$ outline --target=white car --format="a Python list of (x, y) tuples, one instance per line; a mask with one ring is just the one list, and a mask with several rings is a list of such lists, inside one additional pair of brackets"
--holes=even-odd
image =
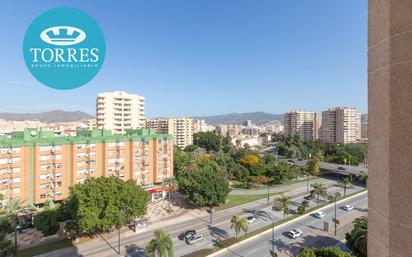
[(297, 229), (293, 229), (287, 233), (288, 235), (291, 239), (295, 239), (302, 236), (303, 234), (303, 232), (301, 230)]
[(245, 219), (247, 219), (248, 223), (252, 223), (256, 221), (256, 220), (255, 216), (251, 215), (253, 216), (249, 216)]
[(348, 211), (352, 210), (355, 208), (351, 205), (346, 205), (342, 207), (343, 210)]
[(314, 213), (314, 216), (317, 218), (322, 218), (326, 216), (326, 214), (322, 211), (318, 211)]

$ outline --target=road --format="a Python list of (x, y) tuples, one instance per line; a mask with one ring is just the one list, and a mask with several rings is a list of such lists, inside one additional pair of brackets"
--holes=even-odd
[[(355, 166), (349, 165), (339, 164), (324, 162), (320, 162), (320, 168), (326, 170), (337, 172), (342, 174), (353, 175), (361, 175), (362, 173), (367, 174), (368, 172), (368, 168), (363, 165)], [(297, 159), (287, 158), (283, 156), (275, 155), (280, 159), (286, 159), (291, 160), (293, 161), (295, 165), (303, 167), (307, 165), (307, 160), (304, 160), (300, 161)], [(275, 154), (276, 150), (275, 151), (276, 147), (272, 146), (264, 149), (260, 152), (264, 153), (265, 152)], [(340, 169), (338, 168), (341, 167)]]
[[(323, 219), (318, 219), (312, 216), (308, 216), (290, 224), (286, 225), (280, 229), (275, 229), (275, 250), (278, 254), (278, 256), (293, 256), (297, 254), (301, 247), (310, 246), (319, 247), (341, 245), (339, 240), (333, 236), (332, 231), (333, 224), (331, 219), (334, 217), (334, 206), (322, 209), (327, 214)], [(229, 251), (218, 255), (220, 257), (262, 257), (269, 256), (269, 250), (272, 246), (272, 233), (267, 233), (236, 247), (231, 247)], [(348, 225), (357, 217), (367, 214), (367, 194), (365, 193), (352, 199), (344, 201), (343, 203), (338, 204), (337, 213), (338, 220), (340, 220), (340, 226), (346, 226), (348, 231), (351, 227), (346, 225)], [(303, 231), (303, 237), (295, 240), (291, 239), (286, 236), (286, 232), (295, 228), (297, 228)], [(350, 204), (354, 206), (354, 210), (347, 212), (340, 208), (346, 204)], [(324, 221), (330, 222), (330, 232), (326, 232), (322, 230)], [(339, 237), (342, 238), (344, 234), (341, 232)]]
[[(267, 198), (222, 211), (216, 212), (213, 226), (209, 225), (209, 215), (194, 216), (187, 220), (172, 220), (166, 225), (161, 228), (170, 233), (174, 239), (175, 256), (181, 256), (199, 249), (212, 247), (214, 239), (229, 237), (233, 236), (233, 232), (230, 228), (229, 219), (236, 214), (244, 216), (261, 211), (265, 211), (271, 214), (271, 217), (276, 220), (281, 220), (281, 214), (271, 210), (271, 206), (267, 206)], [(42, 255), (42, 257), (68, 257), (79, 256), (96, 257), (117, 256), (110, 247), (116, 248), (117, 242), (116, 234), (111, 234), (104, 239), (94, 239), (87, 242), (78, 244), (74, 247), (67, 248), (62, 250)], [(153, 237), (153, 230), (149, 228), (150, 230), (135, 234), (129, 232), (126, 237), (123, 233), (121, 243), (121, 256), (142, 256), (142, 250)], [(289, 191), (284, 194), (295, 198), (292, 204), (294, 209), (302, 200), (303, 195), (306, 195), (306, 182), (301, 182), (289, 186), (276, 188), (272, 190)], [(178, 234), (190, 229), (195, 229), (206, 237), (203, 241), (193, 246), (189, 246), (184, 242), (177, 239)], [(329, 186), (328, 192), (332, 193), (337, 191), (342, 192), (342, 188), (336, 186), (336, 181), (330, 179), (320, 178), (322, 179), (310, 181), (310, 183), (321, 182)], [(258, 218), (255, 223), (250, 224), (249, 232), (267, 225), (269, 221)], [(348, 190), (348, 193), (361, 189), (358, 186)], [(312, 206), (316, 204), (313, 200)]]
[[(322, 169), (349, 175), (357, 175), (366, 174), (368, 173), (368, 169), (366, 167), (362, 166), (355, 166), (349, 165), (339, 164), (324, 162), (320, 162), (320, 168)], [(285, 158), (293, 161), (294, 165), (305, 167), (307, 166), (307, 160), (304, 160), (300, 161), (296, 159), (293, 159)]]

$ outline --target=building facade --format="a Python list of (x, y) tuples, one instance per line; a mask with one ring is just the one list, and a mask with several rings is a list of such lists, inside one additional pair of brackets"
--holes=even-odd
[(59, 201), (69, 196), (69, 187), (83, 182), (88, 178), (113, 175), (125, 180), (133, 179), (138, 184), (150, 190), (162, 183), (164, 178), (173, 177), (173, 146), (172, 137), (166, 134), (162, 135), (156, 133), (152, 130), (147, 129), (127, 131), (125, 135), (114, 135), (108, 130), (78, 131), (76, 137), (56, 137), (53, 132), (36, 129), (28, 129), (23, 132), (13, 132), (10, 138), (0, 138), (0, 190), (5, 199), (20, 198), (39, 206), (47, 200)]
[(146, 120), (146, 128), (150, 128), (154, 129), (157, 133), (164, 134), (171, 134), (173, 137), (174, 144), (180, 148), (184, 149), (187, 146), (193, 144), (193, 134), (194, 132), (193, 119), (182, 117), (184, 118), (155, 119), (153, 120)]
[(316, 139), (316, 132), (317, 134), (316, 127), (317, 129), (316, 120), (316, 112), (298, 111), (291, 111), (284, 114), (284, 136), (296, 135), (300, 136), (303, 140), (307, 141), (308, 140), (312, 140)]
[(321, 141), (327, 143), (343, 143), (343, 144), (355, 142), (359, 140), (361, 135), (361, 131), (360, 113), (354, 108), (341, 107), (337, 107), (322, 112), (322, 118)]
[(117, 91), (98, 94), (96, 100), (96, 116), (97, 128), (110, 130), (116, 134), (124, 134), (127, 130), (131, 129), (144, 128), (145, 124), (145, 100), (143, 96), (131, 94), (121, 91)]

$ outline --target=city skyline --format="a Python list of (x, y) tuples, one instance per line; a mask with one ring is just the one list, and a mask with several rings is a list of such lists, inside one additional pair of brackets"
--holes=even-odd
[[(146, 100), (147, 117), (198, 116), (261, 111), (272, 113), (283, 113), (293, 109), (303, 109), (319, 113), (324, 109), (336, 106), (353, 106), (363, 113), (367, 110), (366, 62), (366, 42), (367, 8), (366, 1), (350, 1), (340, 2), (320, 1), (316, 3), (276, 3), (265, 1), (258, 5), (241, 1), (220, 3), (215, 1), (194, 4), (184, 2), (166, 3), (130, 2), (126, 5), (116, 5), (105, 2), (95, 6), (92, 2), (70, 1), (32, 3), (27, 0), (24, 5), (6, 1), (2, 3), (0, 22), (11, 25), (1, 27), (0, 32), (9, 36), (0, 45), (5, 50), (0, 65), (0, 87), (7, 92), (0, 108), (3, 112), (39, 112), (57, 109), (83, 111), (95, 115), (94, 99), (99, 92), (120, 90), (144, 96)], [(38, 15), (46, 10), (59, 6), (76, 7), (90, 14), (99, 23), (105, 35), (107, 47), (107, 58), (99, 75), (88, 84), (78, 90), (58, 91), (44, 87), (31, 76), (24, 65), (21, 50), (23, 36), (30, 22)], [(20, 16), (14, 14), (18, 7)]]

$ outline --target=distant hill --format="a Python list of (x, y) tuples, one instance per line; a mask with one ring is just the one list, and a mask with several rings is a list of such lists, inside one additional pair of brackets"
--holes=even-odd
[(193, 117), (195, 119), (204, 119), (207, 123), (212, 124), (241, 124), (246, 120), (251, 120), (253, 123), (258, 124), (264, 122), (276, 120), (282, 121), (283, 119), (283, 114), (274, 114), (262, 112), (253, 112), (249, 113), (233, 113), (222, 115), (207, 116), (203, 116)]
[(44, 122), (67, 122), (91, 119), (95, 117), (82, 111), (72, 111), (54, 110), (52, 111), (37, 113), (0, 113), (0, 119), (5, 120), (15, 121), (32, 120), (36, 120)]

